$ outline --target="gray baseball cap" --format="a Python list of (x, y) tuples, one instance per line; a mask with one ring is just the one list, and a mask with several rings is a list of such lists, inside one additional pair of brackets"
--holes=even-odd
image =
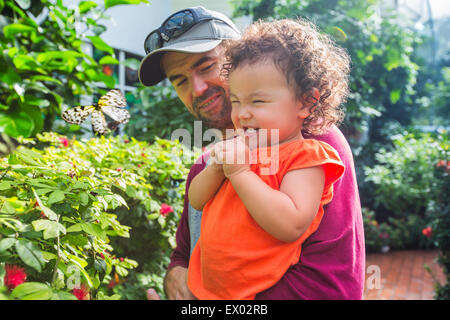
[[(160, 28), (154, 30), (147, 37), (144, 44), (147, 54), (141, 62), (138, 73), (140, 82), (146, 86), (153, 86), (167, 77), (161, 67), (161, 58), (165, 52), (198, 53), (206, 52), (213, 49), (225, 39), (239, 39), (241, 35), (239, 31), (230, 19), (223, 14), (199, 6), (182, 10), (172, 15), (163, 22)], [(156, 37), (159, 42), (157, 45), (149, 45), (149, 36)], [(190, 15), (186, 19), (182, 19), (184, 14)], [(171, 20), (171, 16), (176, 18)], [(155, 44), (154, 40), (151, 44)]]

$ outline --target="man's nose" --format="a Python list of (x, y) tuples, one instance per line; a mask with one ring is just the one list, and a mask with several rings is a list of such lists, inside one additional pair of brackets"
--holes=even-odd
[(208, 84), (205, 82), (203, 78), (198, 76), (194, 75), (191, 80), (192, 89), (192, 93), (194, 97), (198, 97), (202, 95), (206, 90), (208, 88)]

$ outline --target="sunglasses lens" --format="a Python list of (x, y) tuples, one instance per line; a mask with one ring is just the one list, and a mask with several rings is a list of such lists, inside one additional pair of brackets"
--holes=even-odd
[(189, 11), (185, 11), (176, 14), (170, 18), (164, 26), (166, 33), (169, 33), (171, 37), (176, 37), (182, 34), (190, 28), (191, 28), (194, 22), (194, 18), (191, 12)]
[(160, 37), (158, 33), (159, 32), (154, 31), (154, 32), (150, 34), (147, 38), (145, 42), (144, 48), (146, 53), (147, 54), (154, 50), (159, 48), (160, 46)]
[(207, 19), (213, 19), (208, 17), (202, 17), (196, 20), (193, 13), (189, 10), (184, 10), (186, 11), (179, 12), (168, 18), (165, 22), (159, 29), (154, 31), (149, 35), (145, 41), (144, 47), (146, 54), (150, 53), (152, 51), (161, 47), (162, 45), (162, 40), (167, 41), (171, 39), (176, 38), (180, 36), (192, 27), (193, 27), (196, 22), (201, 21)]

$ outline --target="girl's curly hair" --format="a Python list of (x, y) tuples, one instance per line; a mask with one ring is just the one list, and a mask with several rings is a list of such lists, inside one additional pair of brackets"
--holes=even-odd
[[(324, 133), (331, 124), (338, 124), (344, 119), (344, 114), (340, 106), (346, 99), (349, 91), (348, 84), (348, 79), (350, 68), (350, 59), (345, 50), (339, 47), (327, 35), (321, 34), (313, 24), (303, 19), (292, 20), (288, 19), (269, 22), (258, 21), (249, 26), (240, 40), (230, 40), (224, 43), (226, 50), (225, 54), (226, 62), (223, 66), (222, 73), (226, 78), (232, 71), (245, 64), (252, 64), (265, 59), (271, 59), (279, 70), (285, 74), (289, 85), (293, 85), (298, 99), (303, 100), (306, 92), (308, 101), (313, 103), (310, 116), (305, 119), (303, 126), (304, 133), (317, 135)], [(318, 89), (320, 96), (318, 102), (310, 94), (314, 87)]]

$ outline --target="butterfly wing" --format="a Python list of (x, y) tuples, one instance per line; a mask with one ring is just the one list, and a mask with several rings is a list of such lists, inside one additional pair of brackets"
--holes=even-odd
[(103, 106), (101, 109), (105, 114), (116, 122), (121, 123), (123, 124), (128, 122), (130, 118), (129, 112), (125, 109), (118, 108), (111, 106)]
[(109, 91), (99, 99), (98, 103), (99, 107), (104, 108), (102, 107), (109, 106), (110, 106), (118, 108), (126, 108), (127, 102), (126, 104), (126, 100), (121, 91), (117, 89), (114, 89)]
[(69, 109), (62, 113), (62, 118), (67, 122), (73, 124), (80, 124), (95, 110), (95, 106), (91, 105), (89, 106), (77, 106)]
[(96, 132), (100, 134), (104, 134), (108, 132), (109, 131), (106, 120), (103, 114), (100, 110), (94, 110), (92, 113), (91, 119), (92, 125), (92, 129)]

